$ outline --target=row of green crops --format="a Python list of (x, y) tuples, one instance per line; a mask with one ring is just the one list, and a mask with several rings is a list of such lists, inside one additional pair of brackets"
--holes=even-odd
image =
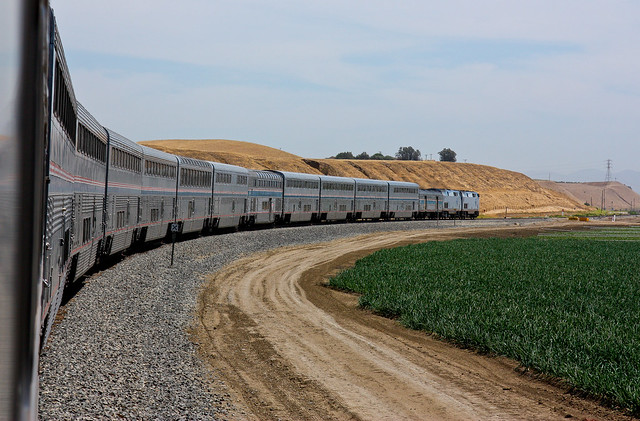
[(621, 241), (640, 241), (640, 227), (627, 227), (615, 228), (595, 228), (582, 231), (550, 231), (540, 234), (541, 237), (550, 238), (565, 239), (569, 238), (590, 240)]
[(383, 315), (398, 318), (407, 327), (433, 333), (481, 351), (504, 355), (517, 360), (524, 366), (564, 379), (577, 388), (603, 397), (640, 414), (640, 242), (607, 242), (578, 239), (550, 239), (537, 237), (522, 239), (470, 239), (428, 243), (377, 252), (357, 262), (354, 268), (345, 271), (330, 281), (332, 286), (361, 293), (360, 304)]

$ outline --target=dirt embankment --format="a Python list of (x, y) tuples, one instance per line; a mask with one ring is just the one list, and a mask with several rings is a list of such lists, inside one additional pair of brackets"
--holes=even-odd
[(446, 188), (472, 190), (481, 193), (481, 213), (486, 215), (519, 214), (539, 214), (578, 211), (587, 209), (583, 201), (571, 198), (560, 192), (548, 189), (521, 173), (478, 164), (454, 163), (431, 161), (387, 161), (363, 160), (307, 159), (272, 148), (247, 142), (224, 140), (158, 140), (139, 143), (167, 152), (202, 159), (242, 166), (253, 169), (268, 169), (317, 174), (415, 182), (422, 188)]
[(542, 180), (536, 180), (544, 189), (553, 190), (565, 195), (581, 203), (587, 203), (600, 209), (617, 210), (637, 210), (640, 206), (640, 195), (634, 191), (628, 186), (616, 181), (610, 182), (558, 182)]

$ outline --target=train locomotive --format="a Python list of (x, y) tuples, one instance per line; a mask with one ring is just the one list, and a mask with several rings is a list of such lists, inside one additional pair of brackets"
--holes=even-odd
[(54, 17), (51, 11), (51, 23), (48, 84), (50, 93), (48, 134), (46, 144), (48, 164), (42, 264), (41, 327), (43, 344), (50, 331), (53, 319), (60, 305), (65, 285), (75, 281), (106, 257), (123, 252), (137, 245), (166, 238), (174, 226), (179, 234), (207, 234), (223, 228), (239, 228), (291, 223), (429, 218), (476, 218), (479, 211), (479, 195), (475, 192), (440, 189), (421, 190), (417, 183), (340, 177), (271, 170), (254, 170), (226, 164), (173, 155), (140, 145), (101, 125), (76, 98)]

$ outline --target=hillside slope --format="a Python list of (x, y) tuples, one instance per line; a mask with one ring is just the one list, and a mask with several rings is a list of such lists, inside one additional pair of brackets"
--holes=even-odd
[(570, 198), (559, 192), (545, 188), (524, 174), (483, 165), (462, 163), (454, 163), (431, 161), (387, 161), (363, 160), (307, 159), (272, 148), (247, 142), (223, 140), (160, 140), (140, 142), (141, 144), (167, 152), (195, 158), (237, 165), (254, 169), (268, 169), (330, 175), (388, 180), (409, 181), (419, 184), (421, 188), (446, 188), (472, 190), (481, 193), (481, 213), (488, 215), (521, 214), (538, 214), (577, 211), (586, 209), (582, 201)]
[(627, 186), (617, 181), (609, 182), (558, 182), (542, 180), (536, 180), (543, 188), (554, 190), (567, 196), (581, 203), (588, 203), (596, 207), (600, 208), (604, 207), (608, 210), (637, 210), (640, 205), (640, 195)]

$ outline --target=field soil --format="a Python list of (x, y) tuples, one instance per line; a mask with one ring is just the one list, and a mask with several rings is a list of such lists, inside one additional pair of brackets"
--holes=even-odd
[(576, 201), (594, 206), (611, 210), (637, 210), (640, 206), (640, 195), (634, 191), (628, 186), (616, 181), (610, 182), (558, 182), (542, 180), (536, 180), (543, 188), (556, 191)]
[(573, 394), (560, 382), (542, 378), (523, 369), (515, 362), (502, 357), (488, 356), (457, 347), (421, 332), (406, 330), (399, 323), (357, 308), (358, 296), (327, 288), (328, 277), (340, 270), (352, 266), (356, 260), (379, 249), (420, 242), (472, 237), (508, 237), (532, 235), (543, 229), (561, 226), (555, 222), (528, 227), (478, 228), (379, 233), (325, 243), (286, 248), (247, 257), (223, 269), (208, 280), (201, 293), (192, 335), (204, 359), (231, 390), (240, 407), (246, 412), (237, 419), (278, 420), (360, 419), (365, 420), (429, 419), (448, 420), (488, 419), (514, 420), (595, 419), (629, 419), (620, 413)]
[(165, 140), (145, 141), (140, 143), (166, 152), (201, 159), (241, 166), (252, 169), (267, 169), (351, 177), (415, 182), (422, 188), (445, 188), (471, 190), (481, 193), (481, 215), (534, 215), (581, 211), (588, 209), (584, 202), (560, 192), (542, 186), (532, 179), (520, 173), (488, 166), (468, 163), (455, 163), (432, 161), (399, 161), (307, 159), (276, 149), (248, 142), (215, 140)]

